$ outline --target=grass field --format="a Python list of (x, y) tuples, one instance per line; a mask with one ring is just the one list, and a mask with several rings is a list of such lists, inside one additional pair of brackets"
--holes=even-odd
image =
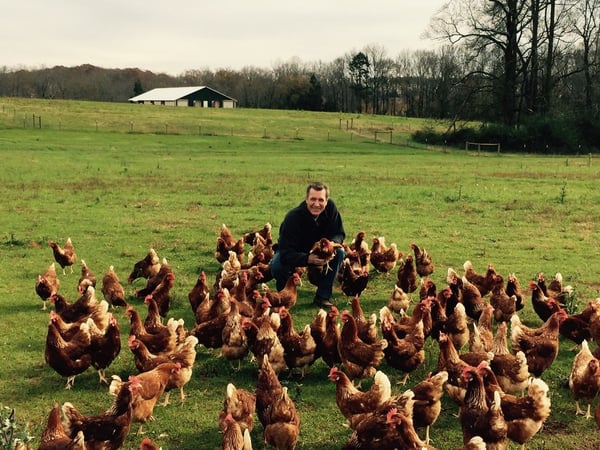
[[(565, 282), (575, 287), (580, 308), (597, 295), (600, 284), (597, 238), (600, 231), (600, 163), (595, 157), (548, 157), (469, 153), (451, 149), (418, 147), (410, 141), (410, 132), (423, 125), (423, 121), (385, 117), (355, 117), (296, 111), (204, 110), (143, 107), (139, 105), (0, 99), (0, 150), (3, 169), (0, 173), (0, 296), (3, 311), (0, 330), (0, 405), (16, 409), (17, 422), (33, 436), (35, 449), (53, 403), (69, 401), (88, 415), (106, 409), (112, 400), (91, 369), (76, 378), (73, 390), (64, 390), (65, 380), (44, 364), (44, 347), (48, 317), (33, 289), (38, 275), (53, 261), (48, 239), (64, 242), (70, 236), (78, 253), (98, 276), (112, 264), (122, 280), (151, 247), (168, 260), (176, 275), (171, 317), (182, 318), (190, 329), (194, 319), (187, 297), (201, 269), (213, 279), (220, 267), (213, 255), (217, 233), (223, 222), (237, 235), (272, 223), (275, 236), (285, 212), (303, 199), (306, 184), (313, 179), (327, 182), (342, 213), (349, 240), (361, 229), (370, 237), (383, 236), (406, 253), (413, 241), (428, 248), (437, 264), (432, 279), (443, 288), (448, 266), (460, 271), (467, 258), (481, 271), (491, 262), (503, 276), (513, 271), (524, 285), (539, 272), (562, 272)], [(155, 409), (156, 420), (143, 428), (164, 449), (216, 449), (222, 444), (216, 421), (228, 381), (249, 390), (255, 387), (257, 366), (247, 359), (237, 373), (215, 352), (200, 347), (186, 403)], [(350, 435), (335, 404), (335, 387), (327, 378), (328, 368), (319, 360), (305, 378), (282, 376), (299, 410), (302, 423), (298, 449), (339, 449)], [(600, 436), (594, 422), (574, 416), (575, 406), (566, 384), (575, 352), (566, 340), (554, 365), (541, 376), (549, 385), (553, 412), (540, 433), (527, 445), (527, 449), (600, 448)], [(445, 397), (443, 410), (431, 433), (434, 446), (448, 450), (462, 444), (455, 405)], [(361, 303), (366, 313), (376, 312), (386, 303), (395, 282), (395, 274), (373, 274)], [(317, 310), (309, 304), (314, 291), (306, 281), (293, 312), (297, 329), (312, 319)], [(426, 364), (413, 373), (406, 387), (393, 386), (396, 393), (423, 379), (437, 364), (437, 343), (428, 340)], [(127, 344), (108, 372), (124, 377), (136, 371)], [(77, 297), (78, 264), (74, 274), (59, 272), (62, 293), (71, 301)], [(537, 327), (540, 323), (529, 303), (520, 314), (525, 323)], [(124, 341), (130, 329), (123, 310), (116, 313)], [(254, 448), (263, 448), (260, 424), (252, 434)], [(126, 449), (139, 448), (140, 437), (132, 433), (126, 441)], [(338, 290), (334, 297), (340, 309), (349, 303)], [(402, 377), (384, 364), (380, 367), (395, 381)], [(385, 133), (375, 142), (375, 131), (393, 131), (392, 145)], [(42, 117), (41, 127), (33, 128), (34, 116)], [(143, 312), (143, 302), (132, 299), (132, 304)], [(142, 282), (125, 287), (130, 294)]]

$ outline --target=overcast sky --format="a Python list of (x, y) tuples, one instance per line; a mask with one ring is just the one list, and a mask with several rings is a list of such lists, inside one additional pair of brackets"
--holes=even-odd
[(11, 68), (32, 68), (89, 64), (107, 68), (137, 67), (144, 70), (179, 75), (186, 70), (227, 68), (237, 70), (245, 66), (267, 68), (297, 58), (302, 62), (328, 62), (369, 45), (380, 45), (392, 59), (404, 50), (433, 49), (440, 44), (420, 38), (431, 18), (444, 4), (444, 0), (221, 0), (13, 0), (4, 3), (0, 17), (0, 66)]

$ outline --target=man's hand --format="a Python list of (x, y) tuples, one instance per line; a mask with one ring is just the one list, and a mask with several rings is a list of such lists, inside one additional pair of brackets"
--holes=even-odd
[(307, 260), (308, 264), (311, 265), (319, 266), (323, 266), (327, 263), (326, 262), (325, 260), (318, 257), (317, 255), (313, 254), (309, 254)]

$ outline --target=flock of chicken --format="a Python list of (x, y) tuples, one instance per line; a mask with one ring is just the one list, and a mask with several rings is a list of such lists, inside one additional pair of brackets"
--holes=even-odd
[[(298, 371), (301, 375), (320, 358), (330, 367), (329, 379), (336, 384), (336, 403), (353, 433), (342, 449), (430, 449), (428, 428), (437, 421), (445, 392), (457, 404), (465, 449), (505, 449), (510, 441), (523, 444), (539, 431), (550, 413), (548, 387), (541, 377), (558, 355), (559, 336), (572, 340), (582, 348), (574, 359), (569, 384), (578, 412), (592, 417), (590, 405), (600, 389), (600, 350), (590, 351), (588, 341), (600, 342), (600, 299), (591, 301), (580, 314), (566, 314), (564, 301), (570, 294), (558, 274), (547, 286), (543, 274), (529, 284), (532, 307), (544, 323), (540, 328), (529, 328), (520, 322), (517, 312), (525, 306), (525, 296), (514, 273), (504, 279), (490, 263), (485, 273), (477, 273), (467, 260), (462, 276), (449, 267), (446, 286), (439, 291), (429, 276), (435, 270), (428, 251), (411, 243), (412, 254), (402, 255), (395, 244), (386, 245), (384, 237), (373, 238), (370, 246), (360, 231), (350, 245), (343, 244), (347, 257), (337, 278), (342, 292), (352, 298), (350, 311), (319, 310), (312, 321), (297, 331), (291, 315), (306, 268), (298, 268), (281, 292), (269, 289), (268, 263), (273, 254), (270, 224), (261, 229), (236, 239), (224, 224), (217, 239), (215, 258), (223, 265), (212, 286), (203, 271), (187, 296), (196, 321), (192, 329), (185, 329), (183, 320), (167, 319), (174, 276), (169, 264), (151, 248), (146, 257), (135, 264), (127, 282), (146, 277), (146, 286), (134, 294), (146, 303), (146, 320), (126, 300), (123, 288), (112, 267), (102, 278), (103, 301), (96, 297), (96, 278), (83, 260), (79, 285), (80, 297), (71, 303), (58, 293), (60, 285), (54, 262), (36, 281), (36, 291), (42, 300), (52, 302), (45, 353), (46, 362), (73, 387), (74, 377), (92, 366), (115, 397), (111, 408), (94, 416), (84, 416), (70, 403), (52, 407), (39, 449), (116, 449), (122, 446), (133, 422), (142, 424), (152, 418), (154, 406), (165, 392), (165, 405), (171, 389), (179, 389), (181, 402), (185, 400), (184, 387), (191, 378), (197, 345), (219, 350), (235, 370), (249, 354), (260, 365), (254, 393), (229, 384), (217, 424), (223, 433), (222, 449), (250, 449), (254, 414), (260, 419), (265, 443), (279, 449), (295, 449), (300, 435), (300, 417), (290, 396), (278, 377), (282, 371)], [(390, 379), (378, 368), (384, 359), (388, 367), (408, 376), (425, 362), (425, 342), (429, 336), (439, 344), (437, 371), (400, 394), (392, 395)], [(109, 308), (123, 306), (131, 323), (128, 344), (138, 372), (124, 381), (115, 376), (109, 382), (104, 373), (121, 349), (120, 328)], [(372, 268), (381, 274), (397, 270), (397, 280), (386, 304), (368, 318), (361, 309), (360, 294), (366, 289)], [(76, 257), (70, 238), (63, 247), (51, 241), (54, 257), (63, 270), (74, 265)], [(323, 239), (310, 250), (326, 260), (333, 256), (334, 245)], [(153, 444), (144, 438), (140, 448), (151, 449)], [(413, 295), (420, 297), (408, 315)], [(578, 401), (586, 401), (588, 411), (582, 411)], [(600, 427), (600, 404), (594, 413)], [(362, 389), (362, 379), (370, 383), (369, 389)], [(425, 428), (424, 440), (416, 432)]]

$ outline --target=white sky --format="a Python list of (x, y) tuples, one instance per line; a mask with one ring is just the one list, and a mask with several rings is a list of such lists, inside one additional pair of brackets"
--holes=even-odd
[(444, 4), (443, 0), (192, 0), (13, 0), (4, 3), (0, 16), (0, 67), (17, 68), (32, 68), (89, 64), (107, 68), (124, 68), (131, 67), (177, 75), (189, 69), (212, 69), (226, 68), (238, 70), (245, 66), (266, 68), (297, 58), (303, 63), (328, 62), (370, 45), (382, 46), (391, 59), (406, 50), (433, 49), (440, 44), (420, 38), (431, 18)]

